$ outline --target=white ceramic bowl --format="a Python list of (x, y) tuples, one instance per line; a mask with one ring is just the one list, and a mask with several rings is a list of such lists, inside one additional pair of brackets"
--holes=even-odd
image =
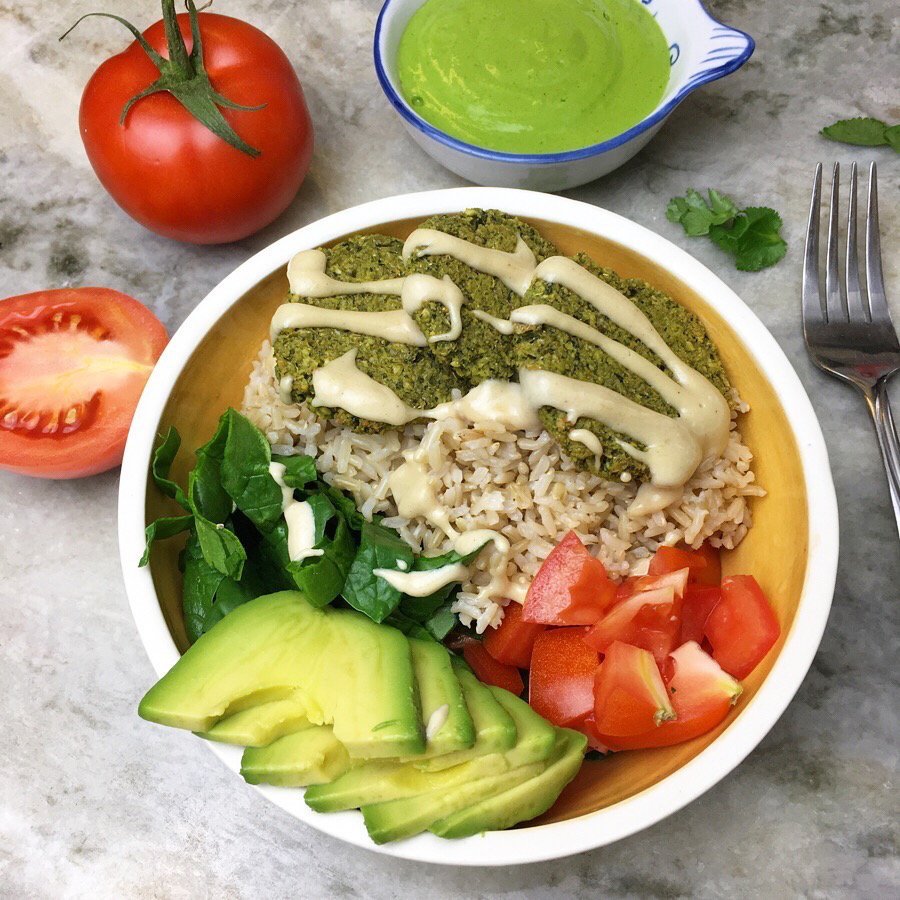
[[(446, 841), (428, 834), (375, 848), (357, 812), (320, 815), (305, 807), (300, 789), (261, 787), (255, 789), (305, 823), (351, 843), (397, 857), (455, 865), (510, 865), (561, 857), (610, 843), (654, 824), (699, 796), (736, 767), (769, 731), (799, 688), (820, 642), (833, 595), (838, 553), (837, 507), (826, 450), (818, 422), (803, 387), (777, 343), (750, 309), (708, 269), (665, 239), (617, 214), (566, 198), (523, 191), (492, 188), (461, 188), (412, 194), (366, 203), (327, 217), (286, 236), (249, 259), (210, 292), (175, 333), (147, 382), (132, 424), (122, 466), (119, 497), (119, 546), (126, 590), (137, 627), (155, 672), (161, 677), (180, 656), (164, 619), (149, 569), (136, 567), (143, 550), (149, 463), (161, 415), (182, 369), (207, 332), (251, 287), (286, 264), (294, 253), (391, 220), (412, 219), (474, 207), (501, 209), (515, 215), (555, 222), (605, 237), (661, 264), (718, 312), (754, 355), (759, 368), (777, 391), (798, 445), (808, 501), (808, 563), (800, 601), (784, 646), (755, 696), (720, 736), (674, 773), (626, 800), (579, 818), (547, 825), (486, 834), (458, 841)], [(211, 742), (208, 747), (238, 774), (241, 749)], [(791, 537), (802, 547), (803, 535)], [(154, 739), (148, 724), (146, 741)]]
[(524, 188), (546, 191), (564, 190), (589, 182), (621, 166), (647, 144), (676, 106), (698, 87), (735, 71), (749, 59), (755, 47), (753, 39), (744, 32), (726, 26), (711, 17), (699, 0), (639, 0), (658, 21), (669, 45), (671, 72), (668, 87), (658, 106), (644, 119), (622, 134), (591, 146), (566, 152), (547, 154), (517, 154), (490, 150), (464, 142), (441, 131), (417, 114), (401, 95), (396, 69), (396, 55), (401, 36), (412, 15), (427, 0), (386, 0), (377, 21), (374, 43), (375, 68), (382, 88), (413, 139), (429, 154), (448, 169), (477, 184)]

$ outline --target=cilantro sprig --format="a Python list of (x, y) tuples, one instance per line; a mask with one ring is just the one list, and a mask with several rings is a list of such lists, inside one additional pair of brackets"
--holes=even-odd
[(880, 146), (889, 146), (896, 152), (900, 153), (900, 123), (890, 126), (882, 120), (869, 117), (858, 117), (839, 121), (821, 129), (820, 134), (833, 141), (859, 146), (873, 147)]
[(757, 271), (775, 264), (785, 256), (787, 245), (780, 233), (782, 219), (776, 211), (767, 207), (749, 207), (741, 209), (728, 197), (713, 189), (708, 189), (706, 199), (697, 190), (689, 189), (685, 196), (672, 198), (665, 213), (670, 221), (680, 223), (688, 236), (707, 236), (722, 249), (734, 256), (737, 269), (744, 271)]

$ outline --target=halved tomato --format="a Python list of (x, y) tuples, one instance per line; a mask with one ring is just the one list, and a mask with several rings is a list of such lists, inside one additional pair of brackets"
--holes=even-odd
[(522, 618), (526, 622), (550, 625), (586, 625), (595, 623), (615, 600), (617, 586), (609, 578), (602, 563), (591, 555), (574, 532), (570, 531), (551, 552), (538, 571), (527, 592)]
[(593, 712), (594, 702), (594, 678), (599, 662), (599, 655), (584, 643), (585, 627), (549, 629), (536, 637), (532, 654), (529, 681), (529, 704), (540, 714), (556, 725), (569, 726)]
[(608, 647), (605, 657), (596, 674), (594, 686), (594, 721), (599, 739), (611, 747), (615, 746), (606, 739), (641, 734), (676, 716), (656, 662), (651, 652), (617, 641)]
[(681, 621), (681, 634), (680, 643), (692, 641), (702, 644), (705, 626), (710, 614), (721, 599), (721, 591), (720, 586), (692, 584), (687, 587), (682, 606)]
[(488, 652), (481, 641), (469, 638), (463, 644), (462, 650), (464, 658), (473, 671), (476, 677), (483, 683), (496, 686), (505, 689), (518, 696), (524, 691), (524, 682), (518, 669), (495, 660)]
[(676, 717), (655, 727), (648, 728), (639, 734), (613, 736), (601, 733), (596, 738), (613, 750), (637, 749), (668, 746), (695, 738), (711, 730), (721, 723), (737, 700), (742, 690), (740, 683), (723, 671), (717, 663), (694, 642), (689, 642), (676, 649), (670, 656), (673, 673), (666, 684)]
[(710, 614), (706, 622), (704, 632), (713, 649), (713, 657), (723, 669), (740, 680), (749, 675), (777, 641), (780, 634), (780, 625), (765, 595), (753, 576), (746, 575), (724, 577), (721, 587), (722, 597)]
[(681, 599), (670, 585), (653, 590), (640, 592), (621, 601), (587, 632), (584, 641), (599, 652), (604, 652), (615, 640), (651, 651), (658, 663), (662, 663), (678, 643), (681, 630)]
[(151, 311), (128, 295), (104, 288), (53, 289), (0, 300), (0, 467), (20, 474), (50, 478), (75, 478), (99, 473), (120, 464), (130, 422), (147, 378), (168, 340), (164, 327)]
[(523, 607), (519, 603), (511, 602), (505, 607), (502, 623), (495, 629), (488, 629), (483, 638), (483, 643), (489, 654), (498, 662), (524, 669), (529, 668), (533, 649), (536, 638), (545, 629), (544, 625), (526, 622), (523, 619)]

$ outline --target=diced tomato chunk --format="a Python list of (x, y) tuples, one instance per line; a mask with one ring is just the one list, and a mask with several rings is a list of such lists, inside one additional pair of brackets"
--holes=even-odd
[(689, 579), (690, 569), (684, 568), (658, 575), (628, 576), (617, 588), (617, 600), (622, 600), (637, 593), (670, 587), (674, 589), (676, 596), (680, 597), (684, 595)]
[(648, 570), (648, 575), (659, 575), (685, 568), (693, 570), (701, 570), (706, 568), (707, 562), (704, 556), (693, 551), (669, 546), (660, 546), (651, 560)]
[(505, 664), (527, 669), (530, 665), (532, 652), (536, 638), (547, 626), (523, 621), (523, 606), (513, 601), (505, 607), (503, 620), (497, 628), (487, 630), (484, 636), (483, 643), (489, 654), (497, 661)]
[(594, 720), (598, 736), (602, 742), (609, 736), (614, 737), (641, 734), (675, 717), (674, 711), (655, 660), (648, 651), (617, 641), (608, 647), (604, 660), (597, 672), (594, 685)]
[(780, 634), (780, 625), (765, 595), (753, 576), (740, 575), (724, 577), (721, 587), (722, 596), (720, 601), (711, 612), (705, 624), (704, 632), (712, 647), (713, 657), (725, 671), (741, 680), (749, 675), (777, 641)]
[(676, 717), (640, 734), (618, 736), (598, 734), (596, 739), (614, 750), (637, 749), (668, 746), (690, 740), (712, 730), (724, 720), (742, 692), (741, 684), (721, 669), (717, 663), (694, 642), (688, 642), (671, 654), (672, 670), (667, 686)]
[(602, 653), (615, 641), (620, 641), (650, 651), (659, 664), (665, 660), (678, 643), (681, 630), (681, 598), (676, 595), (674, 589), (670, 586), (637, 593), (621, 601), (590, 629), (584, 639), (587, 644)]
[(518, 668), (496, 661), (487, 651), (481, 641), (469, 638), (463, 645), (463, 656), (477, 678), (484, 683), (502, 688), (518, 696), (524, 691), (524, 683)]
[(718, 586), (721, 581), (721, 568), (720, 549), (713, 547), (709, 542), (704, 542), (698, 550), (692, 552), (696, 555), (702, 556), (707, 564), (702, 568), (692, 568), (689, 580), (692, 583)]
[(526, 622), (560, 626), (594, 624), (615, 600), (616, 586), (609, 578), (602, 563), (590, 555), (575, 533), (570, 531), (551, 552), (540, 568), (530, 586), (525, 600), (522, 619)]
[(585, 627), (547, 629), (536, 637), (532, 654), (529, 681), (529, 703), (534, 710), (556, 725), (568, 726), (592, 712), (594, 707), (594, 678), (599, 662), (599, 654), (584, 643)]
[(705, 625), (710, 613), (721, 599), (721, 590), (719, 586), (696, 584), (692, 584), (687, 587), (682, 607), (680, 644), (692, 641), (702, 644)]

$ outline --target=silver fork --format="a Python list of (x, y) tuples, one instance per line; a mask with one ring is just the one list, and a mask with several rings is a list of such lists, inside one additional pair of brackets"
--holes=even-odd
[(863, 394), (873, 419), (887, 476), (894, 513), (900, 531), (900, 445), (887, 393), (887, 382), (900, 368), (900, 346), (886, 300), (881, 260), (878, 212), (876, 167), (874, 161), (870, 167), (865, 242), (865, 294), (861, 290), (857, 246), (857, 166), (854, 162), (851, 167), (843, 292), (839, 278), (838, 255), (839, 163), (834, 164), (828, 228), (824, 302), (820, 292), (818, 263), (819, 251), (818, 243), (822, 178), (822, 164), (817, 164), (810, 210), (802, 284), (802, 321), (807, 350), (818, 367), (853, 385)]

